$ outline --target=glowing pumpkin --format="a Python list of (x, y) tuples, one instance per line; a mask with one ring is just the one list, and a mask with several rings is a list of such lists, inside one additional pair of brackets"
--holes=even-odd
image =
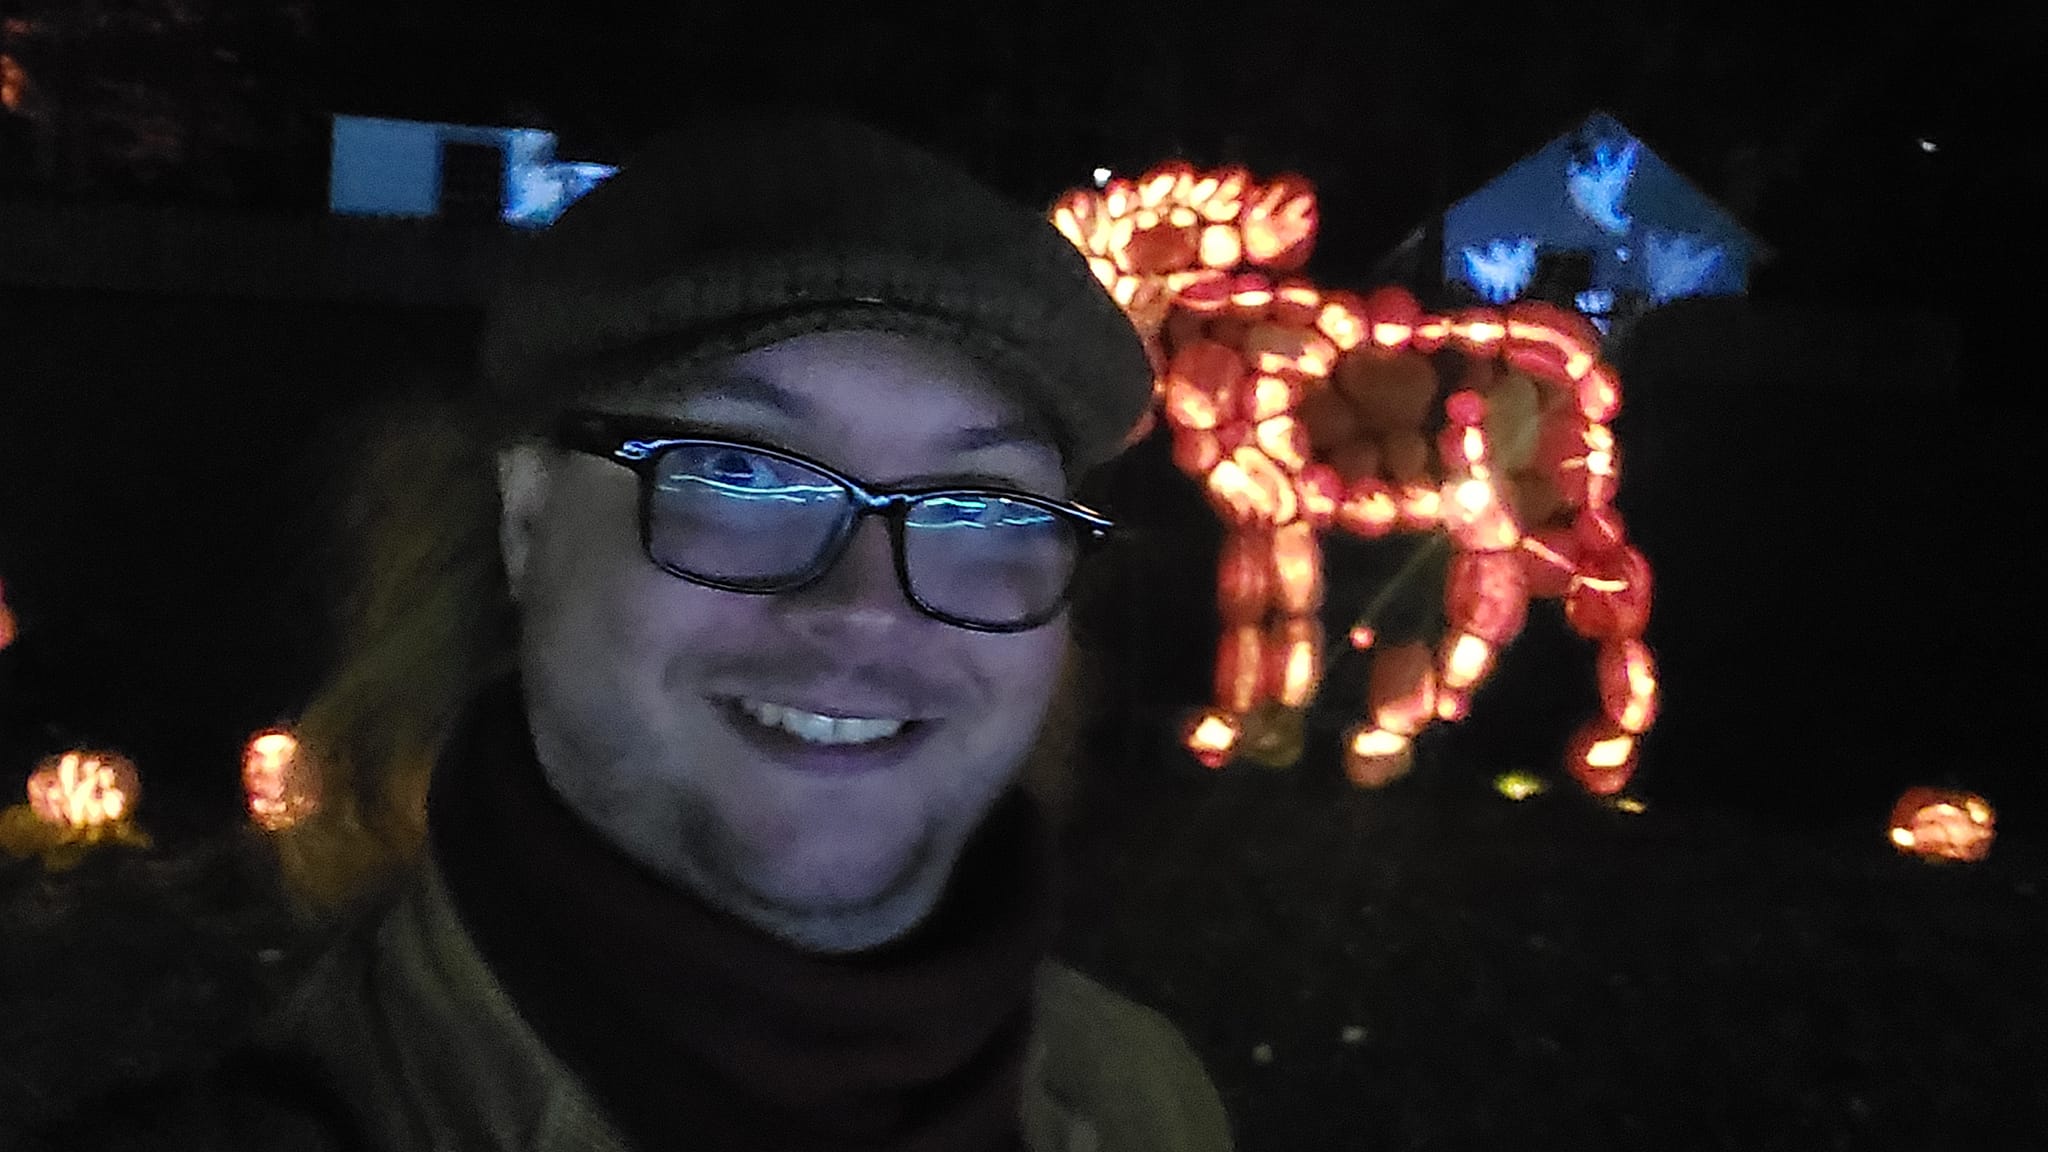
[(1257, 531), (1244, 531), (1228, 535), (1223, 543), (1218, 566), (1218, 607), (1222, 620), (1228, 625), (1257, 624), (1269, 609), (1274, 583), (1274, 554), (1271, 534)]
[(1293, 616), (1282, 619), (1270, 627), (1266, 637), (1263, 657), (1265, 665), (1261, 696), (1288, 709), (1301, 709), (1309, 703), (1322, 676), (1322, 631), (1319, 621), (1310, 616)]
[(1574, 778), (1592, 795), (1604, 797), (1616, 795), (1627, 786), (1637, 764), (1638, 738), (1603, 718), (1589, 722), (1580, 729), (1573, 739), (1567, 765)]
[(1637, 550), (1625, 546), (1611, 552), (1583, 557), (1578, 573), (1572, 577), (1565, 598), (1567, 620), (1575, 632), (1589, 639), (1604, 641), (1638, 638), (1648, 623), (1651, 601), (1651, 572), (1646, 560)]
[(1282, 611), (1290, 616), (1316, 612), (1323, 603), (1324, 588), (1318, 544), (1310, 524), (1298, 522), (1279, 529), (1273, 536), (1273, 559), (1276, 581), (1274, 592)]
[(1640, 640), (1628, 639), (1603, 645), (1597, 658), (1598, 679), (1606, 716), (1624, 732), (1635, 735), (1644, 733), (1654, 721), (1657, 709), (1658, 685), (1655, 661), (1648, 648)]
[(1470, 552), (1457, 554), (1450, 562), (1445, 589), (1445, 613), (1452, 628), (1478, 636), (1497, 648), (1511, 642), (1521, 631), (1526, 623), (1530, 584), (1522, 551), (1510, 552)]
[(1348, 731), (1344, 738), (1344, 768), (1347, 778), (1357, 787), (1373, 789), (1385, 787), (1407, 775), (1413, 767), (1413, 745), (1408, 737), (1378, 728), (1369, 723), (1361, 723)]
[(6, 602), (4, 585), (0, 585), (0, 650), (5, 650), (14, 642), (18, 633), (18, 625), (13, 612)]
[(1232, 714), (1242, 715), (1257, 704), (1266, 673), (1264, 632), (1256, 623), (1225, 627), (1218, 646), (1215, 676), (1215, 701)]
[(1231, 713), (1215, 709), (1203, 709), (1190, 716), (1183, 730), (1183, 744), (1199, 763), (1212, 770), (1222, 768), (1234, 755), (1243, 730), (1239, 722)]
[(139, 775), (134, 764), (124, 756), (108, 751), (72, 750), (44, 759), (30, 776), (27, 786), (28, 807), (45, 824), (71, 830), (84, 830), (122, 823), (132, 815), (140, 794)]
[(297, 760), (299, 744), (295, 736), (283, 729), (272, 729), (254, 734), (244, 747), (242, 775), (247, 808), (252, 820), (267, 831), (278, 831), (291, 827), (311, 813), (314, 803), (303, 768)]
[(1467, 632), (1455, 632), (1444, 637), (1439, 656), (1439, 681), (1442, 686), (1456, 692), (1465, 693), (1471, 690), (1491, 672), (1497, 649), (1482, 638)]
[(1435, 716), (1438, 690), (1434, 651), (1427, 644), (1408, 643), (1384, 647), (1377, 651), (1370, 670), (1367, 697), (1374, 728), (1403, 737), (1412, 736), (1421, 731)]
[(1977, 861), (1986, 858), (1995, 836), (1995, 811), (1986, 799), (1968, 791), (1917, 786), (1906, 791), (1895, 804), (1890, 820), (1889, 837), (1899, 851), (1931, 860)]

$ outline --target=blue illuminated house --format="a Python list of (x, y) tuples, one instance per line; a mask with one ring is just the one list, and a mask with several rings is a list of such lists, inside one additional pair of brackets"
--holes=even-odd
[(1544, 146), (1446, 210), (1440, 222), (1441, 258), (1418, 251), (1434, 228), (1419, 229), (1398, 252), (1429, 279), (1438, 268), (1446, 295), (1500, 304), (1528, 295), (1574, 305), (1603, 324), (1683, 298), (1744, 295), (1754, 266), (1770, 257), (1768, 247), (1607, 113), (1596, 114)]
[(330, 211), (339, 215), (408, 218), (480, 216), (523, 227), (544, 227), (554, 221), (568, 205), (616, 171), (608, 164), (556, 160), (554, 134), (536, 129), (486, 127), (380, 118), (336, 115), (330, 174)]

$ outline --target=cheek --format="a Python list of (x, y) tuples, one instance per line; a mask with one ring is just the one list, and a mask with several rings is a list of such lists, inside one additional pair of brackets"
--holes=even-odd
[(689, 586), (664, 574), (644, 558), (629, 511), (598, 505), (585, 514), (557, 518), (535, 543), (539, 577), (522, 607), (528, 659), (550, 665), (555, 678), (594, 683), (642, 679), (647, 666), (675, 648), (678, 633), (693, 616), (677, 599)]
[(632, 696), (644, 690), (662, 697), (748, 637), (760, 635), (759, 600), (695, 586), (657, 570), (636, 553), (619, 561), (579, 560), (557, 602), (556, 625), (542, 641), (563, 653), (571, 653), (595, 679), (609, 680)]
[(986, 720), (978, 727), (987, 743), (1002, 743), (1012, 755), (1023, 755), (1037, 734), (1058, 684), (1067, 641), (1064, 625), (1054, 624), (1031, 632), (1007, 637), (975, 637), (977, 678), (989, 687)]

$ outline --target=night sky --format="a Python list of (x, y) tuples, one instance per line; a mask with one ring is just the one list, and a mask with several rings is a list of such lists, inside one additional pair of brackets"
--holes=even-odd
[(1326, 265), (1369, 265), (1438, 205), (1460, 197), (1597, 106), (1614, 112), (1663, 157), (1734, 210), (1783, 255), (1755, 286), (1766, 295), (1858, 294), (1946, 312), (1978, 289), (2016, 237), (2005, 233), (2004, 210), (2043, 186), (2039, 130), (2016, 123), (2023, 76), (2039, 53), (2041, 17), (1925, 6), (1877, 20), (1789, 18), (1781, 6), (1594, 4), (1411, 6), (1311, 3), (1116, 5), (1046, 1), (814, 16), (798, 5), (728, 6), (437, 0), (331, 5), (322, 15), (329, 102), (335, 109), (490, 122), (539, 115), (573, 148), (618, 154), (677, 110), (766, 97), (825, 102), (870, 116), (955, 154), (1021, 197), (1044, 200), (1099, 164), (1134, 170), (1169, 154), (1304, 171), (1321, 185), (1328, 224), (1319, 250)]

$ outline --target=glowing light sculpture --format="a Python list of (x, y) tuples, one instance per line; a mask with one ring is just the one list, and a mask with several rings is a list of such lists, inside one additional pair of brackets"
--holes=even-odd
[(1464, 246), (1461, 252), (1469, 281), (1487, 301), (1497, 304), (1509, 302), (1525, 290), (1533, 278), (1537, 263), (1537, 242), (1534, 237), (1524, 236), (1513, 240), (1495, 239), (1482, 249), (1475, 245)]
[(1995, 810), (1982, 796), (1959, 789), (1924, 787), (1909, 788), (1896, 802), (1889, 821), (1888, 838), (1900, 852), (1935, 862), (1974, 862), (1987, 857), (1995, 837)]
[[(1325, 289), (1295, 274), (1309, 258), (1319, 219), (1313, 188), (1297, 175), (1260, 183), (1239, 167), (1203, 172), (1175, 162), (1061, 196), (1049, 215), (1139, 330), (1155, 368), (1154, 412), (1170, 429), (1174, 462), (1200, 484), (1226, 529), (1217, 580), (1224, 630), (1216, 655), (1213, 703), (1186, 719), (1181, 739), (1198, 762), (1217, 770), (1241, 757), (1278, 765), (1300, 754), (1301, 712), (1315, 696), (1328, 656), (1317, 614), (1323, 599), (1320, 534), (1335, 529), (1373, 540), (1398, 532), (1433, 536), (1453, 553), (1444, 595), (1449, 628), (1440, 645), (1375, 646), (1375, 605), (1348, 631), (1349, 647), (1376, 651), (1366, 716), (1343, 740), (1346, 776), (1361, 787), (1385, 787), (1411, 770), (1414, 737), (1430, 724), (1460, 720), (1537, 597), (1564, 601), (1572, 628), (1597, 643), (1604, 714), (1583, 728), (1565, 767), (1589, 792), (1612, 797), (1626, 787), (1657, 706), (1656, 664), (1640, 639), (1648, 621), (1652, 574), (1613, 507), (1621, 454), (1609, 427), (1621, 404), (1619, 375), (1600, 358), (1600, 334), (1583, 315), (1534, 301), (1432, 316), (1404, 289), (1387, 287), (1364, 296)], [(1635, 167), (1634, 141), (1598, 147), (1574, 179), (1574, 198), (1591, 215), (1627, 228), (1619, 206)], [(1479, 254), (1502, 269), (1497, 295), (1535, 254), (1533, 242)], [(1448, 347), (1467, 357), (1467, 377), (1446, 390), (1427, 356)], [(1434, 440), (1423, 432), (1439, 403), (1446, 419)], [(1153, 427), (1150, 416), (1131, 432), (1133, 441)]]
[(115, 752), (75, 748), (49, 757), (39, 763), (26, 782), (26, 802), (0, 813), (0, 849), (21, 858), (39, 854), (52, 869), (67, 867), (77, 861), (85, 849), (107, 842), (146, 847), (151, 841), (133, 822), (140, 791), (140, 776), (132, 760)]
[(255, 734), (244, 745), (242, 773), (246, 807), (252, 821), (263, 830), (275, 832), (290, 828), (312, 814), (316, 806), (308, 771), (298, 758), (299, 740), (285, 728), (271, 728)]
[(1646, 237), (1646, 275), (1648, 292), (1654, 304), (1663, 304), (1673, 300), (1703, 294), (1710, 278), (1723, 259), (1724, 252), (1721, 246), (1708, 243), (1704, 238), (1688, 234), (1671, 234), (1652, 230)]
[(1634, 221), (1622, 206), (1636, 174), (1640, 143), (1624, 133), (1588, 141), (1582, 154), (1567, 158), (1566, 185), (1571, 202), (1584, 217), (1609, 234), (1617, 237), (1628, 235)]

